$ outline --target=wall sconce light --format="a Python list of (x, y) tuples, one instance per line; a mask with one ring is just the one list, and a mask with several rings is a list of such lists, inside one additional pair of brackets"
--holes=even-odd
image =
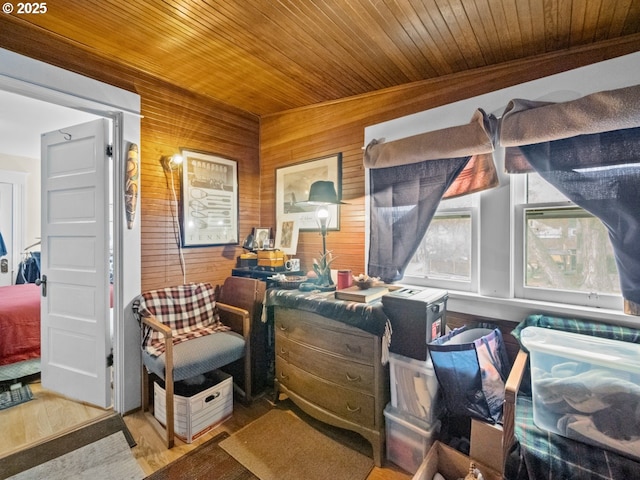
[(183, 157), (179, 154), (175, 154), (170, 156), (163, 156), (161, 159), (161, 163), (164, 169), (169, 172), (173, 171), (178, 169), (183, 162)]

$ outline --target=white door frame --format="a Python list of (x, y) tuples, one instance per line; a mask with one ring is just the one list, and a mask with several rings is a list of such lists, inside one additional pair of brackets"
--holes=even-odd
[(0, 175), (4, 183), (12, 184), (13, 188), (12, 196), (13, 194), (12, 230), (9, 234), (12, 236), (11, 249), (11, 264), (9, 265), (12, 282), (14, 282), (17, 274), (17, 269), (20, 262), (22, 250), (20, 246), (24, 244), (25, 234), (25, 224), (23, 217), (25, 213), (26, 195), (26, 181), (27, 173), (23, 172), (4, 170), (0, 170)]
[[(130, 143), (140, 144), (140, 97), (136, 94), (0, 48), (0, 89), (112, 119), (113, 131), (113, 154), (114, 176), (113, 188), (114, 254), (114, 275), (118, 280), (114, 286), (114, 329), (113, 333), (114, 361), (114, 410), (123, 414), (140, 406), (140, 377), (139, 330), (128, 306), (141, 289), (139, 218), (131, 230), (126, 228), (123, 181), (127, 150)], [(125, 375), (124, 364), (129, 375)]]

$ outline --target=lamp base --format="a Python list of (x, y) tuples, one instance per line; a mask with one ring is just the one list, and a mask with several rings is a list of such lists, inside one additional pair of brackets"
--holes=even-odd
[(313, 283), (309, 282), (305, 282), (299, 285), (298, 289), (302, 291), (316, 291), (327, 292), (336, 290), (336, 285), (320, 285)]
[(316, 285), (316, 290), (319, 290), (323, 292), (335, 291), (336, 289), (336, 285)]

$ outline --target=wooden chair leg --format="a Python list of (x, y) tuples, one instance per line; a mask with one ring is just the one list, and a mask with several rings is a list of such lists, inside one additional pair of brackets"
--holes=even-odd
[(252, 400), (252, 386), (251, 363), (251, 359), (250, 355), (245, 355), (244, 366), (244, 390), (245, 396), (244, 401), (246, 405), (251, 404)]
[(144, 365), (142, 365), (142, 369), (141, 374), (142, 379), (141, 383), (142, 387), (142, 408), (143, 412), (149, 411), (149, 375)]
[(167, 343), (165, 351), (165, 388), (166, 398), (165, 402), (166, 408), (166, 438), (167, 448), (170, 449), (174, 447), (174, 390), (173, 367), (173, 347), (172, 343)]
[(173, 381), (165, 381), (165, 387), (166, 398), (165, 402), (166, 408), (166, 440), (167, 448), (169, 449), (173, 448), (174, 444), (174, 394)]

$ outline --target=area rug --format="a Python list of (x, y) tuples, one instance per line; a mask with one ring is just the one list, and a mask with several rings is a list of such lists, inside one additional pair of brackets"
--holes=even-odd
[(144, 473), (134, 457), (123, 432), (117, 432), (66, 454), (10, 477), (9, 480), (66, 480), (70, 479), (87, 480), (140, 480), (144, 478)]
[(25, 385), (15, 390), (11, 390), (9, 385), (0, 385), (0, 410), (1, 410), (15, 406), (33, 399), (33, 395), (29, 386)]
[(220, 446), (252, 472), (261, 480), (315, 480), (338, 479), (361, 480), (366, 479), (374, 464), (372, 459), (323, 433), (301, 419), (291, 410), (274, 409), (221, 442)]
[(215, 437), (187, 453), (178, 459), (170, 463), (161, 469), (148, 476), (145, 480), (203, 480), (207, 479), (228, 480), (258, 480), (255, 476), (219, 446), (219, 442), (230, 436), (227, 432), (222, 432)]
[(0, 458), (0, 480), (34, 467), (106, 437), (114, 433), (122, 432), (130, 448), (137, 445), (120, 414), (114, 413), (105, 418), (77, 430), (2, 458)]

